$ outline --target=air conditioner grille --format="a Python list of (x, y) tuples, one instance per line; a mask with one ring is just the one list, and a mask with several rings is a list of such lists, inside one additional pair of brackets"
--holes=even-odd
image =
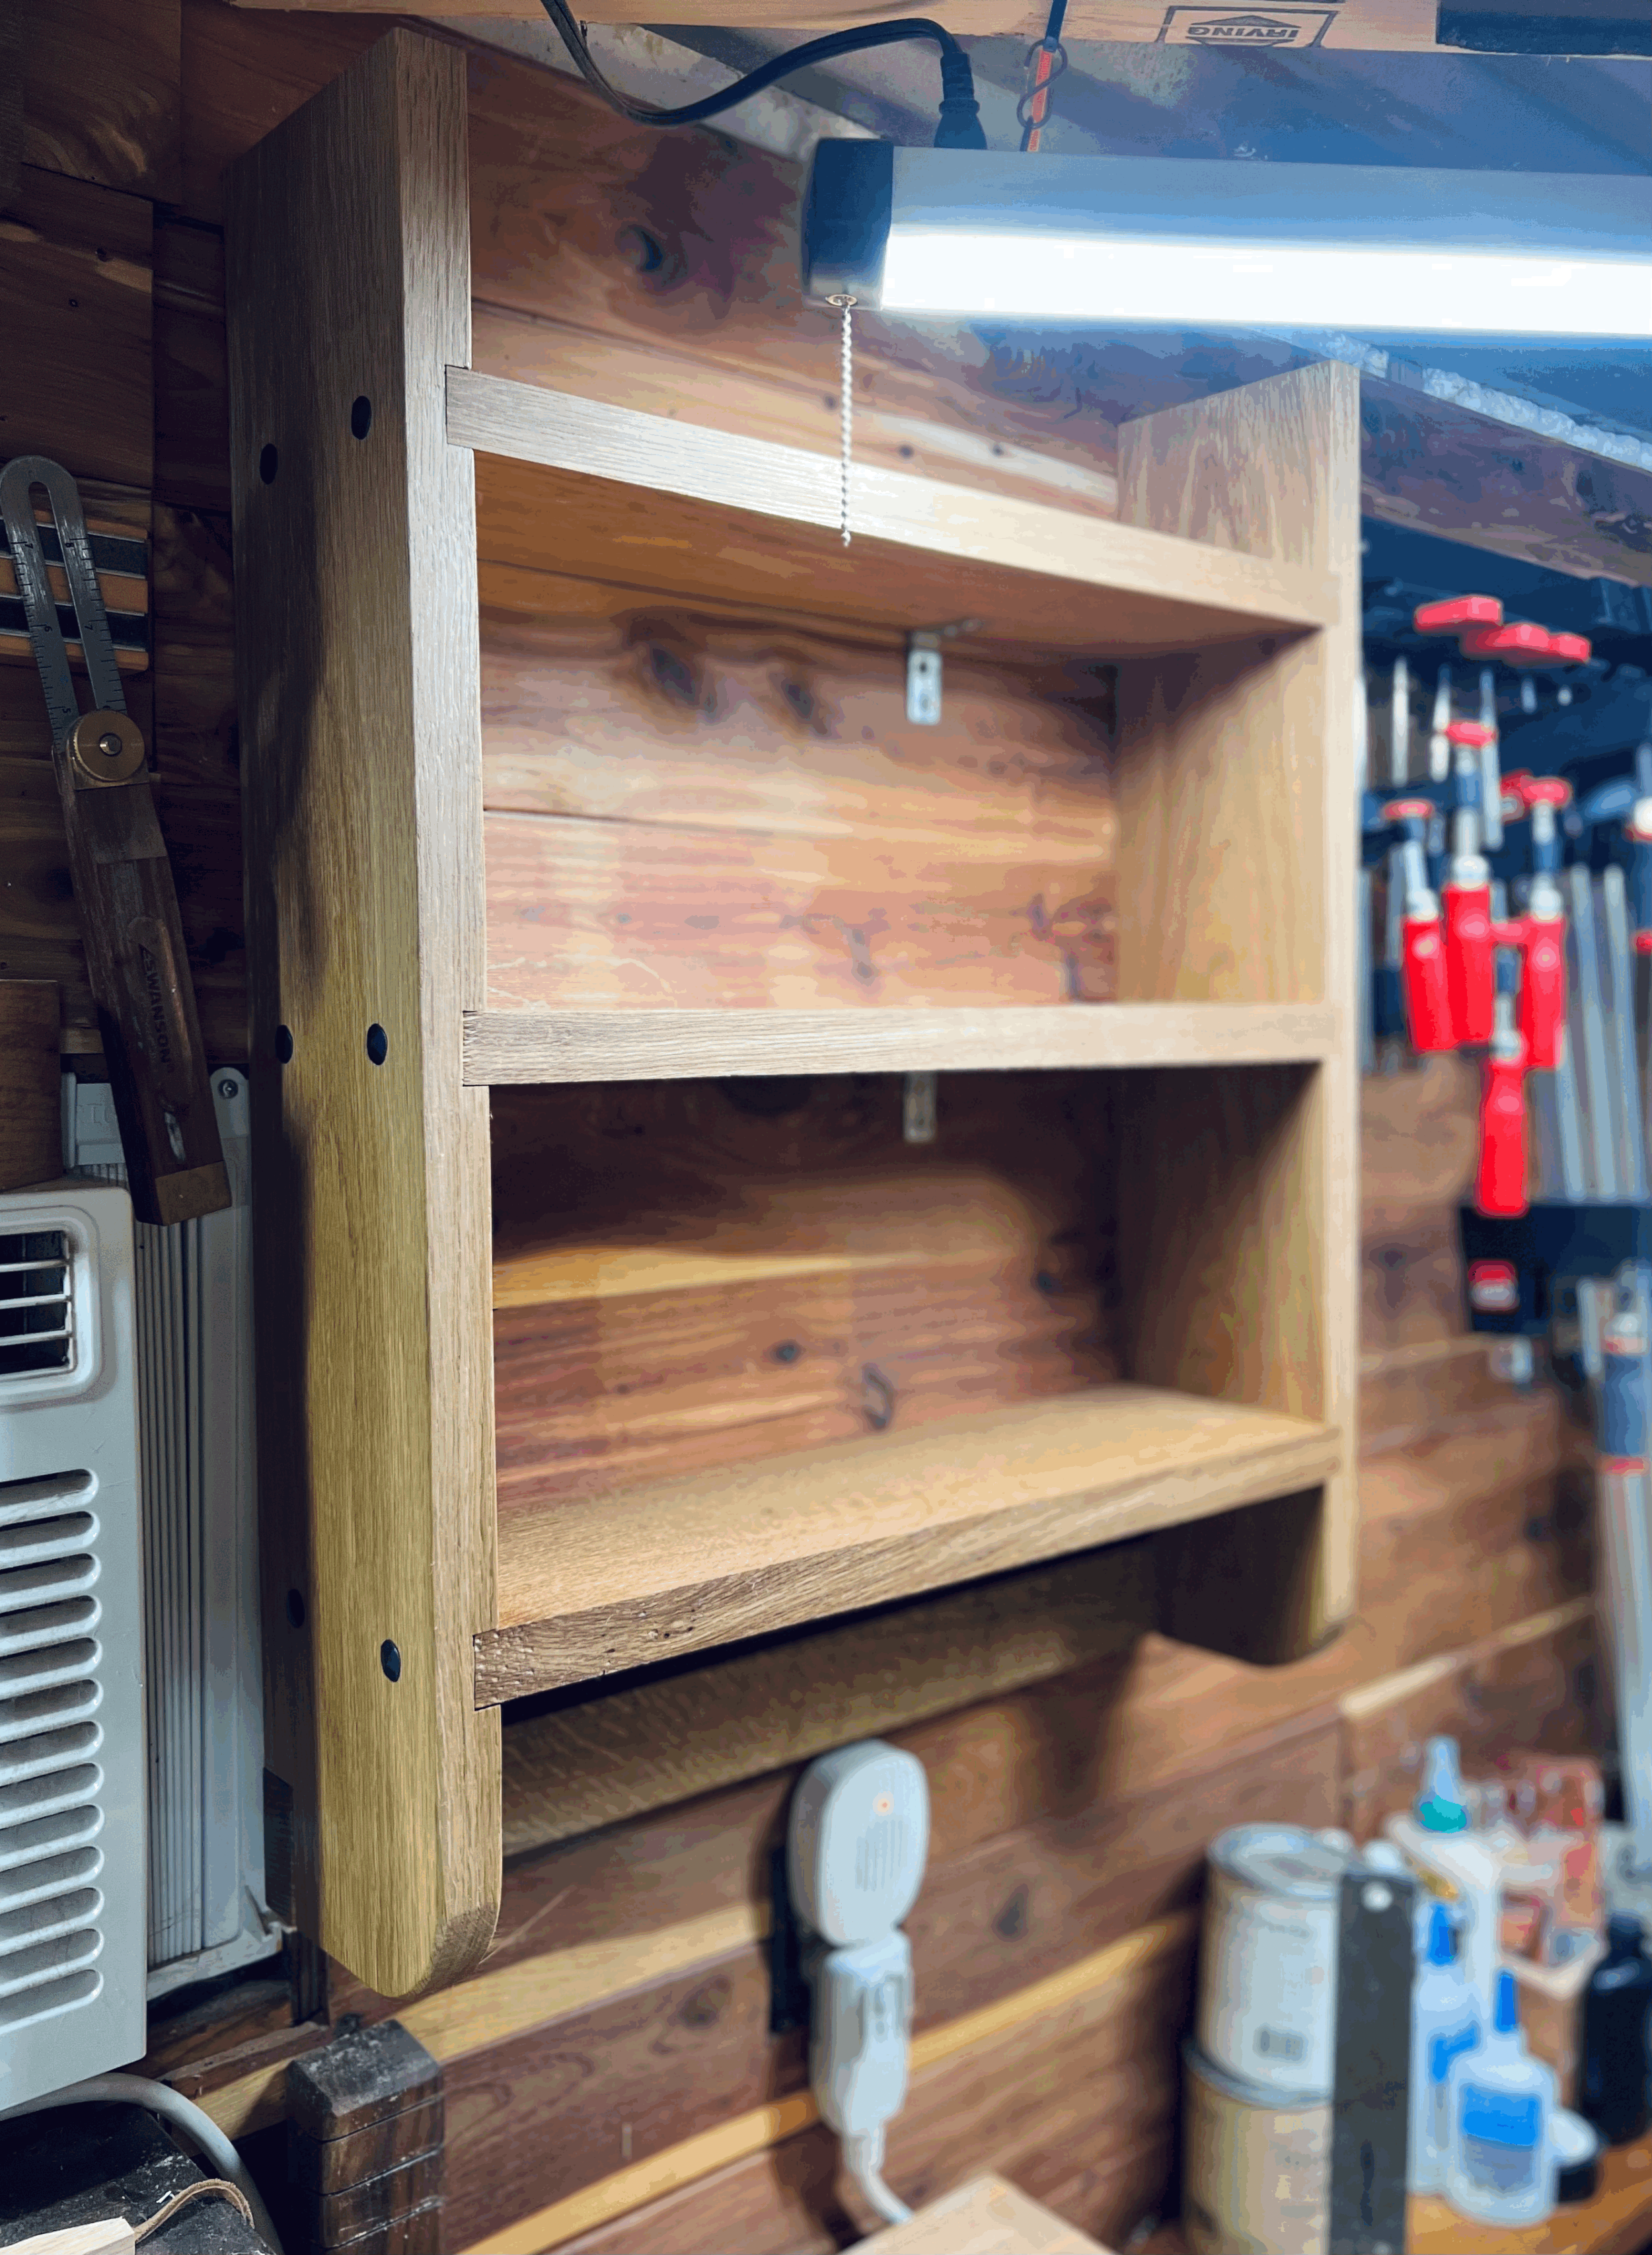
[(0, 1378), (71, 1369), (74, 1355), (74, 1264), (68, 1234), (60, 1229), (0, 1235)]
[[(100, 1643), (87, 1633), (99, 1619), (100, 1522), (90, 1505), (98, 1484), (90, 1472), (72, 1470), (55, 1476), (0, 1483), (0, 2034), (89, 2006), (102, 1992), (104, 1898), (96, 1882), (102, 1874), (104, 1774), (97, 1757), (103, 1745)], [(43, 1239), (4, 1240), (36, 1247)]]

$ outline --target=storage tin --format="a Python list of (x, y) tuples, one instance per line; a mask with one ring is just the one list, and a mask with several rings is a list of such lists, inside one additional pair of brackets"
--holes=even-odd
[(1235, 1827), (1220, 1835), (1210, 1847), (1195, 2032), (1206, 2060), (1241, 2082), (1286, 2097), (1324, 2095), (1332, 2085), (1339, 1896), (1346, 1851), (1297, 1826), (1258, 1824)]
[(1190, 2039), (1184, 2045), (1184, 2174), (1183, 2230), (1192, 2255), (1327, 2255), (1332, 2107), (1329, 2094), (1289, 2100), (1222, 2073)]

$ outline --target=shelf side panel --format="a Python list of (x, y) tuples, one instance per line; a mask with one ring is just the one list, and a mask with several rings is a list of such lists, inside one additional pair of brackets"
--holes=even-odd
[(472, 1637), (495, 1620), (487, 1097), (462, 1085), (461, 1017), (483, 1001), (482, 882), (474, 467), (445, 437), (445, 369), (469, 354), (465, 68), (461, 52), (397, 30), (235, 167), (229, 179), (228, 286), (237, 616), (253, 1001), (259, 1380), (271, 1802), (287, 1852), (287, 1909), (302, 1928), (377, 1992), (400, 1996), (466, 1969), (490, 1940), (499, 1890), (499, 1727), (471, 1701)]
[[(1358, 380), (1353, 369), (1326, 363), (1144, 418), (1121, 429), (1121, 513), (1130, 521), (1319, 572), (1340, 595), (1339, 622), (1316, 634), (1174, 669), (1121, 668), (1119, 791), (1122, 860), (1138, 882), (1121, 889), (1120, 981), (1123, 998), (1325, 1001), (1337, 1031), (1318, 1069), (1224, 1074), (1216, 1102), (1195, 1109), (1172, 1075), (1152, 1074), (1132, 1111), (1134, 1156), (1121, 1161), (1121, 1261), (1134, 1376), (1320, 1419), (1344, 1435), (1344, 1468), (1323, 1489), (1257, 1507), (1234, 1542), (1162, 1541), (1167, 1629), (1261, 1661), (1287, 1659), (1325, 1640), (1351, 1612), (1354, 1600), (1357, 1221), (1353, 821), (1358, 632)], [(1145, 1170), (1154, 1194), (1132, 1193)]]

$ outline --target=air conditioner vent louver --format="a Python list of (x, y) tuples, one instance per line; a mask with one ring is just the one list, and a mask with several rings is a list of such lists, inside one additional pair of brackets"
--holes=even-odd
[(72, 1369), (75, 1355), (74, 1266), (69, 1234), (61, 1229), (0, 1234), (0, 1379)]
[(143, 1695), (130, 1205), (124, 1191), (110, 1185), (70, 1184), (0, 1198), (0, 2111), (135, 2058), (143, 2049)]
[[(91, 2003), (102, 1991), (103, 1893), (89, 1881), (101, 1872), (104, 1773), (95, 1758), (102, 1744), (98, 1644), (81, 1633), (96, 1622), (99, 1606), (89, 1592), (98, 1577), (98, 1518), (86, 1505), (96, 1489), (90, 1472), (72, 1471), (59, 1478), (0, 1483), (0, 1653), (11, 1665), (5, 1700), (0, 1702), (0, 2034)], [(64, 1677), (63, 1663), (70, 1649), (83, 1670)]]

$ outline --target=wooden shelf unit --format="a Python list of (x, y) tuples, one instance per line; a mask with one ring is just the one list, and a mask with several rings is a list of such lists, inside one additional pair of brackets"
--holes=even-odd
[[(1354, 1311), (1352, 798), (1357, 638), (1357, 380), (1320, 366), (1122, 426), (1118, 523), (869, 469), (856, 478), (853, 545), (838, 538), (833, 462), (471, 369), (463, 53), (397, 30), (231, 171), (228, 239), (238, 644), (248, 820), (273, 1889), (306, 1932), (386, 1995), (451, 1978), (486, 1949), (499, 1886), (501, 1703), (1146, 1534), (1155, 1540), (1165, 1629), (1261, 1661), (1294, 1657), (1336, 1631), (1352, 1606)], [(941, 727), (903, 729), (903, 637), (956, 622)], [(942, 1074), (938, 1140), (902, 1144), (899, 1075)]]

